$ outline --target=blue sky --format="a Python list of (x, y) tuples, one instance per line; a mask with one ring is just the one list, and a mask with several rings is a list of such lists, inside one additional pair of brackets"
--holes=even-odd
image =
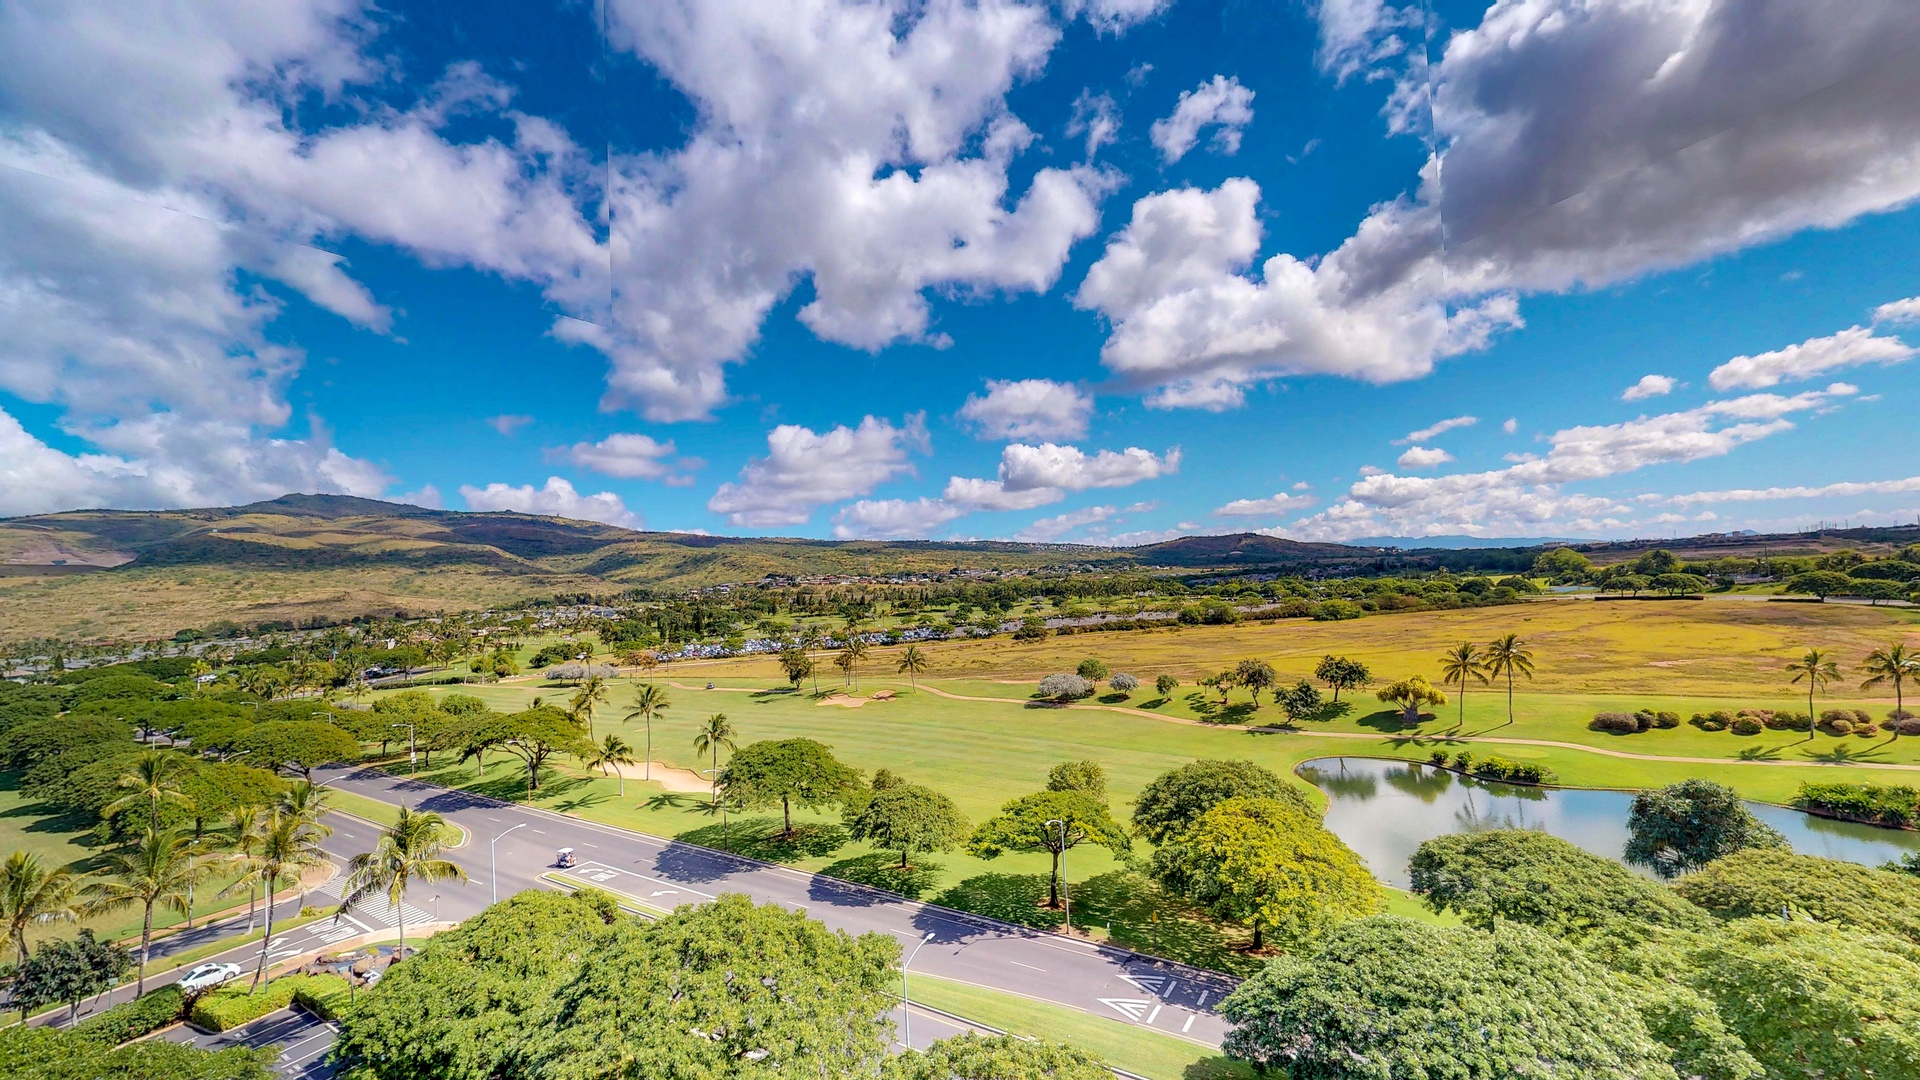
[(317, 489), (471, 509), (522, 509), (654, 528), (776, 535), (1016, 538), (1126, 544), (1227, 529), (1333, 541), (1389, 535), (1642, 536), (1920, 518), (1920, 460), (1903, 434), (1920, 408), (1907, 339), (1919, 340), (1920, 11), (1905, 3), (1475, 3), (927, 0), (614, 0), (590, 3), (21, 3), (0, 10), (0, 253), (0, 514), (223, 504)]

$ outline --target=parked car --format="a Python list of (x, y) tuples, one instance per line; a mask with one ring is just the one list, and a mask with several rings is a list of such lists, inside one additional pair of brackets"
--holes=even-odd
[(190, 994), (198, 993), (215, 987), (242, 975), (244, 970), (236, 964), (228, 963), (205, 963), (192, 969), (179, 982), (181, 989)]

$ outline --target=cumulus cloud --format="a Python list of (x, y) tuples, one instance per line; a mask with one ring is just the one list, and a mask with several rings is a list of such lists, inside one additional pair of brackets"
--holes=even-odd
[(1177, 472), (1181, 455), (1176, 447), (1159, 456), (1139, 447), (1129, 447), (1121, 451), (1102, 450), (1090, 456), (1078, 448), (1048, 442), (1037, 445), (1013, 444), (1004, 448), (998, 474), (999, 481), (1005, 489), (1014, 492), (1050, 489), (1070, 491), (1127, 486)]
[(1181, 94), (1173, 113), (1151, 124), (1150, 139), (1166, 164), (1174, 164), (1195, 146), (1202, 131), (1213, 127), (1212, 145), (1220, 152), (1231, 155), (1239, 149), (1243, 128), (1253, 120), (1252, 104), (1254, 92), (1232, 77), (1215, 75), (1211, 80)]
[(1159, 456), (1133, 446), (1120, 451), (1102, 450), (1090, 455), (1074, 446), (1043, 443), (1005, 446), (995, 479), (950, 477), (940, 498), (864, 500), (851, 504), (834, 516), (835, 534), (843, 537), (924, 536), (932, 529), (970, 513), (1027, 510), (1059, 502), (1075, 491), (1126, 486), (1177, 472), (1181, 453), (1176, 447)]
[(1920, 296), (1885, 303), (1876, 308), (1873, 314), (1873, 322), (1906, 323), (1920, 321)]
[(986, 397), (969, 396), (959, 415), (971, 423), (980, 437), (997, 440), (1083, 438), (1094, 406), (1093, 396), (1072, 385), (1044, 379), (1023, 379), (1018, 381), (988, 380)]
[(1517, 431), (1518, 425), (1517, 418), (1510, 418), (1503, 422), (1502, 427), (1503, 432), (1509, 434), (1513, 434)]
[(1401, 454), (1397, 460), (1398, 467), (1411, 469), (1428, 469), (1454, 461), (1453, 455), (1444, 449), (1413, 446)]
[(838, 511), (833, 517), (833, 534), (840, 539), (873, 538), (877, 539), (922, 538), (934, 529), (968, 513), (967, 508), (941, 499), (921, 497), (917, 499), (859, 500)]
[(868, 494), (880, 484), (910, 470), (909, 453), (931, 450), (923, 413), (915, 413), (897, 427), (886, 419), (866, 416), (856, 428), (839, 425), (822, 434), (800, 425), (780, 425), (767, 434), (768, 455), (747, 462), (738, 481), (722, 483), (708, 502), (708, 509), (725, 515), (736, 526), (761, 527), (805, 524), (817, 506)]
[(463, 484), (459, 490), (468, 509), (475, 511), (513, 511), (528, 514), (597, 521), (623, 527), (636, 529), (644, 527), (643, 518), (628, 509), (618, 495), (609, 490), (589, 495), (580, 493), (569, 481), (557, 476), (550, 476), (542, 487), (536, 488), (530, 484), (515, 486), (497, 482), (488, 484), (483, 488)]
[(1401, 439), (1394, 440), (1396, 445), (1402, 445), (1426, 442), (1449, 431), (1472, 426), (1478, 423), (1478, 418), (1469, 414), (1439, 421), (1429, 426), (1409, 433)]
[(644, 434), (616, 433), (596, 443), (579, 442), (561, 452), (565, 459), (576, 465), (610, 476), (633, 479), (659, 480), (677, 486), (691, 483), (691, 477), (677, 470), (696, 467), (698, 463), (691, 459), (674, 460), (677, 450), (672, 439), (662, 442)]
[(1056, 541), (1074, 529), (1108, 520), (1118, 512), (1116, 507), (1109, 505), (1100, 505), (1037, 520), (1013, 534), (1013, 539), (1018, 541), (1043, 543)]
[(1770, 387), (1782, 382), (1811, 378), (1833, 370), (1872, 363), (1889, 364), (1901, 362), (1915, 356), (1915, 350), (1897, 338), (1877, 336), (1871, 329), (1856, 326), (1829, 336), (1816, 338), (1781, 349), (1751, 356), (1738, 356), (1715, 368), (1709, 375), (1709, 383), (1716, 390), (1743, 388), (1756, 389)]
[[(1221, 517), (1271, 517), (1313, 505), (1316, 500), (1312, 496), (1280, 493), (1265, 498), (1233, 500), (1214, 510), (1213, 515)], [(1303, 490), (1300, 485), (1296, 485), (1296, 490)]]
[(1172, 5), (1173, 0), (1064, 0), (1063, 9), (1069, 17), (1083, 17), (1097, 29), (1106, 32), (1117, 32), (1152, 18)]
[(1847, 498), (1871, 495), (1906, 493), (1920, 491), (1920, 476), (1881, 481), (1847, 481), (1814, 486), (1778, 486), (1765, 488), (1704, 491), (1673, 495), (1666, 500), (1682, 506), (1708, 503), (1739, 502), (1838, 497)]
[(1085, 156), (1090, 162), (1101, 147), (1112, 143), (1117, 139), (1121, 121), (1119, 110), (1113, 98), (1107, 93), (1093, 94), (1091, 90), (1083, 90), (1074, 103), (1066, 132), (1071, 137), (1084, 137)]
[(528, 415), (520, 414), (503, 414), (487, 418), (485, 422), (500, 435), (509, 437), (513, 435), (521, 428), (532, 423), (534, 418)]
[(1670, 394), (1678, 382), (1674, 377), (1656, 374), (1647, 374), (1622, 392), (1621, 399), (1627, 401), (1635, 401)]
[[(612, 45), (645, 61), (695, 105), (696, 121), (684, 146), (664, 154), (616, 155), (611, 164), (613, 305), (610, 322), (570, 322), (556, 328), (561, 337), (601, 349), (613, 362), (605, 405), (635, 407), (656, 421), (703, 417), (727, 397), (725, 370), (755, 343), (768, 312), (806, 277), (813, 293), (798, 318), (822, 339), (872, 351), (902, 339), (940, 344), (925, 293), (936, 288), (964, 293), (1045, 291), (1056, 281), (1071, 245), (1098, 227), (1097, 203), (1113, 181), (1092, 167), (1041, 167), (1019, 192), (1009, 178), (1013, 160), (1035, 137), (1006, 107), (1010, 88), (1040, 71), (1060, 34), (1043, 6), (1005, 2), (908, 5), (829, 0), (776, 4), (753, 0), (612, 0), (606, 5)], [(1115, 25), (1148, 6), (1110, 1), (1086, 6), (1088, 16)]]
[(1102, 362), (1128, 382), (1173, 391), (1163, 402), (1232, 407), (1245, 385), (1281, 375), (1330, 374), (1382, 382), (1424, 376), (1437, 360), (1485, 347), (1501, 330), (1520, 324), (1519, 295), (1603, 286), (1906, 205), (1920, 194), (1920, 79), (1920, 7), (1897, 0), (1870, 0), (1837, 8), (1779, 0), (1722, 5), (1680, 0), (1601, 5), (1583, 0), (1531, 0), (1491, 5), (1479, 25), (1453, 34), (1432, 68), (1400, 39), (1412, 9), (1356, 0), (1318, 3), (1323, 66), (1333, 72), (1401, 73), (1386, 116), (1389, 131), (1426, 136), (1435, 149), (1413, 190), (1375, 206), (1349, 239), (1319, 259), (1279, 253), (1258, 264), (1257, 186), (1232, 180), (1215, 190), (1159, 192), (1136, 201), (1132, 220), (1090, 272), (1077, 300), (1112, 323)]

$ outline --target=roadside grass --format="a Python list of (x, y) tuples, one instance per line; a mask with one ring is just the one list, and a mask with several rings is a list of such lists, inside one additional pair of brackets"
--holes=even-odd
[(1202, 1045), (1137, 1025), (1093, 1015), (1065, 1006), (931, 976), (913, 975), (910, 982), (911, 1000), (1014, 1034), (1071, 1044), (1127, 1070), (1157, 1080), (1238, 1080), (1255, 1076), (1251, 1068)]

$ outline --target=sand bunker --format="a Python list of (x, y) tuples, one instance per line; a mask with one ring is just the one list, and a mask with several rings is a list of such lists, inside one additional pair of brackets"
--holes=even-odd
[[(656, 761), (651, 764), (651, 781), (660, 784), (667, 792), (682, 793), (708, 793), (711, 789), (711, 781), (692, 770), (672, 767)], [(646, 763), (636, 763), (629, 765), (616, 765), (612, 768), (630, 780), (648, 780), (648, 769)]]
[(846, 708), (859, 708), (870, 702), (883, 702), (893, 700), (895, 696), (894, 691), (888, 690), (876, 691), (871, 697), (860, 697), (843, 693), (834, 693), (816, 702), (816, 706), (834, 706)]

